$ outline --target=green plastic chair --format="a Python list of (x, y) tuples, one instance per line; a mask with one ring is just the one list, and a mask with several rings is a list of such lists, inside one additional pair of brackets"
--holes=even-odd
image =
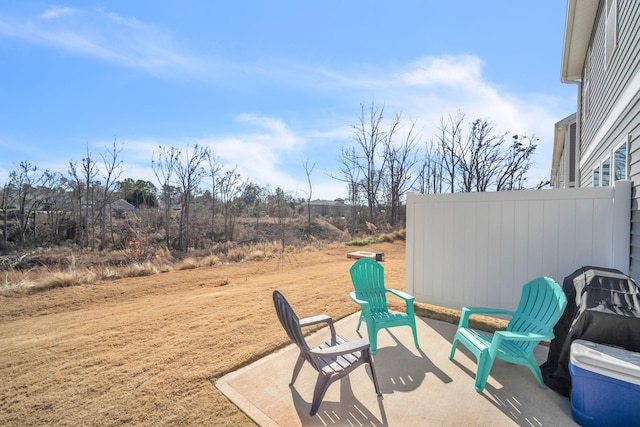
[[(531, 370), (541, 387), (546, 389), (538, 363), (534, 355), (534, 349), (542, 340), (550, 340), (554, 337), (553, 328), (560, 318), (567, 304), (567, 299), (560, 285), (550, 278), (543, 277), (532, 280), (523, 286), (521, 299), (516, 311), (491, 308), (463, 307), (457, 331), (453, 341), (449, 359), (453, 359), (458, 342), (464, 344), (475, 356), (477, 360), (477, 369), (475, 383), (476, 392), (483, 392), (490, 371), (496, 358), (512, 363), (526, 366)], [(498, 331), (493, 334), (469, 328), (469, 318), (472, 314), (491, 315), (510, 315), (511, 319), (505, 331)]]
[[(380, 329), (401, 326), (408, 326), (412, 328), (415, 346), (419, 349), (416, 327), (414, 309), (414, 297), (404, 292), (393, 289), (386, 289), (384, 283), (384, 267), (373, 259), (361, 258), (352, 265), (350, 273), (354, 289), (350, 294), (350, 298), (361, 307), (361, 313), (356, 330), (359, 331), (362, 321), (365, 321), (372, 354), (377, 354), (377, 334)], [(387, 292), (405, 301), (406, 308), (404, 313), (390, 311), (387, 306)]]

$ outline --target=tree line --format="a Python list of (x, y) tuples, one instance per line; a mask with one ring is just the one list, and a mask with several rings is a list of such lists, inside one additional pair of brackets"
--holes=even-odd
[[(216, 242), (234, 240), (237, 219), (243, 216), (254, 218), (257, 224), (265, 217), (275, 218), (283, 231), (282, 245), (287, 220), (306, 213), (306, 234), (313, 234), (312, 214), (313, 174), (316, 164), (307, 159), (302, 164), (309, 185), (302, 198), (280, 188), (263, 187), (240, 175), (236, 167), (225, 166), (210, 148), (197, 145), (191, 147), (159, 146), (151, 155), (151, 166), (157, 182), (123, 177), (122, 149), (114, 138), (113, 144), (97, 156), (87, 150), (80, 160), (70, 160), (66, 173), (41, 170), (25, 159), (10, 172), (0, 194), (1, 236), (1, 251), (28, 245), (55, 245), (70, 241), (90, 250), (123, 249), (131, 242), (153, 236), (154, 243), (182, 251)], [(349, 209), (345, 225), (352, 234), (372, 229), (397, 228), (403, 226), (405, 193), (413, 191), (423, 194), (455, 192), (520, 190), (527, 188), (527, 176), (536, 147), (536, 138), (499, 132), (488, 119), (476, 119), (467, 123), (462, 112), (441, 117), (439, 125), (430, 139), (424, 139), (414, 120), (405, 121), (399, 112), (386, 119), (384, 106), (362, 104), (350, 143), (342, 146), (338, 158), (338, 170), (324, 172), (345, 185)], [(136, 215), (123, 213), (130, 205), (136, 208)], [(114, 203), (121, 198), (127, 202), (123, 207)]]
[[(519, 190), (545, 187), (549, 182), (541, 182), (528, 187), (527, 174), (531, 167), (531, 157), (535, 153), (537, 139), (533, 136), (513, 135), (509, 138), (509, 132), (499, 132), (489, 119), (475, 119), (467, 123), (465, 115), (461, 112), (441, 117), (439, 124), (430, 139), (424, 139), (414, 120), (405, 121), (400, 113), (394, 113), (389, 121), (385, 121), (385, 106), (367, 105), (362, 104), (357, 124), (353, 125), (353, 144), (342, 147), (339, 157), (339, 170), (331, 176), (347, 184), (349, 204), (352, 208), (353, 227), (360, 217), (375, 225), (386, 223), (395, 226), (403, 222), (403, 204), (408, 190), (423, 194)], [(363, 205), (367, 211), (359, 210)]]

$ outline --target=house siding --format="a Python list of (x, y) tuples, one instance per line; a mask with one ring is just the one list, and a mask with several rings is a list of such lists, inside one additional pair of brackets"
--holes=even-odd
[(566, 152), (561, 156), (559, 168), (556, 177), (556, 183), (554, 187), (555, 188), (565, 188), (567, 187), (567, 183), (565, 181), (565, 165), (566, 163), (565, 158)]
[[(630, 263), (630, 275), (636, 280), (640, 280), (640, 192), (638, 188), (640, 184), (640, 95), (636, 89), (640, 70), (640, 2), (636, 0), (617, 0), (616, 49), (608, 62), (605, 51), (606, 27), (606, 1), (601, 1), (595, 22), (583, 76), (589, 79), (588, 88), (582, 87), (582, 97), (588, 99), (581, 120), (581, 152), (587, 155), (580, 160), (580, 186), (593, 186), (593, 169), (623, 142), (629, 141), (628, 164), (628, 178), (633, 181), (631, 212)], [(630, 92), (633, 96), (620, 112), (615, 110), (621, 99)], [(616, 115), (615, 120), (608, 119), (614, 111)]]
[(554, 177), (552, 187), (555, 188), (570, 188), (576, 186), (576, 124), (574, 123), (569, 125), (565, 131), (565, 137), (564, 146), (558, 162), (558, 168)]

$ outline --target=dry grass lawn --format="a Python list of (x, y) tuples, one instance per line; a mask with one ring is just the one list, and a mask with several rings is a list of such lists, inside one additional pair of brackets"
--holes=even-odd
[[(205, 425), (228, 426), (250, 425), (254, 424), (214, 387), (216, 379), (287, 344), (288, 340), (277, 320), (271, 301), (271, 293), (276, 288), (282, 291), (302, 317), (324, 312), (337, 320), (358, 310), (347, 295), (351, 290), (348, 269), (352, 261), (345, 256), (354, 248), (336, 247), (317, 252), (304, 252), (266, 260), (201, 268), (57, 289), (31, 295), (0, 297), (0, 426), (118, 426), (122, 425), (185, 426)], [(373, 244), (365, 250), (385, 253), (385, 277), (388, 287), (404, 289), (405, 242)], [(421, 306), (418, 313), (436, 315), (433, 308)], [(437, 314), (442, 318), (455, 317), (455, 311)]]

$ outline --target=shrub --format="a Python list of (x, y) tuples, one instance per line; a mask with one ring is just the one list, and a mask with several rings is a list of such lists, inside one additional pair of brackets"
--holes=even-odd
[(217, 255), (209, 255), (204, 258), (200, 261), (200, 265), (203, 266), (208, 267), (212, 267), (218, 264), (219, 264), (220, 261)]
[(158, 269), (154, 265), (149, 262), (146, 262), (142, 264), (133, 264), (126, 267), (124, 269), (122, 277), (137, 277), (148, 276), (153, 275), (158, 273)]
[(75, 270), (64, 272), (53, 272), (52, 274), (37, 282), (31, 287), (31, 290), (36, 291), (42, 291), (56, 288), (73, 286), (90, 283), (94, 282), (97, 276), (95, 273), (88, 270), (81, 271)]
[(239, 248), (236, 248), (229, 250), (226, 255), (226, 260), (230, 262), (240, 262), (246, 259), (247, 257), (246, 249)]
[(178, 270), (184, 270), (195, 269), (199, 267), (198, 262), (195, 258), (186, 258), (176, 265), (175, 269)]

